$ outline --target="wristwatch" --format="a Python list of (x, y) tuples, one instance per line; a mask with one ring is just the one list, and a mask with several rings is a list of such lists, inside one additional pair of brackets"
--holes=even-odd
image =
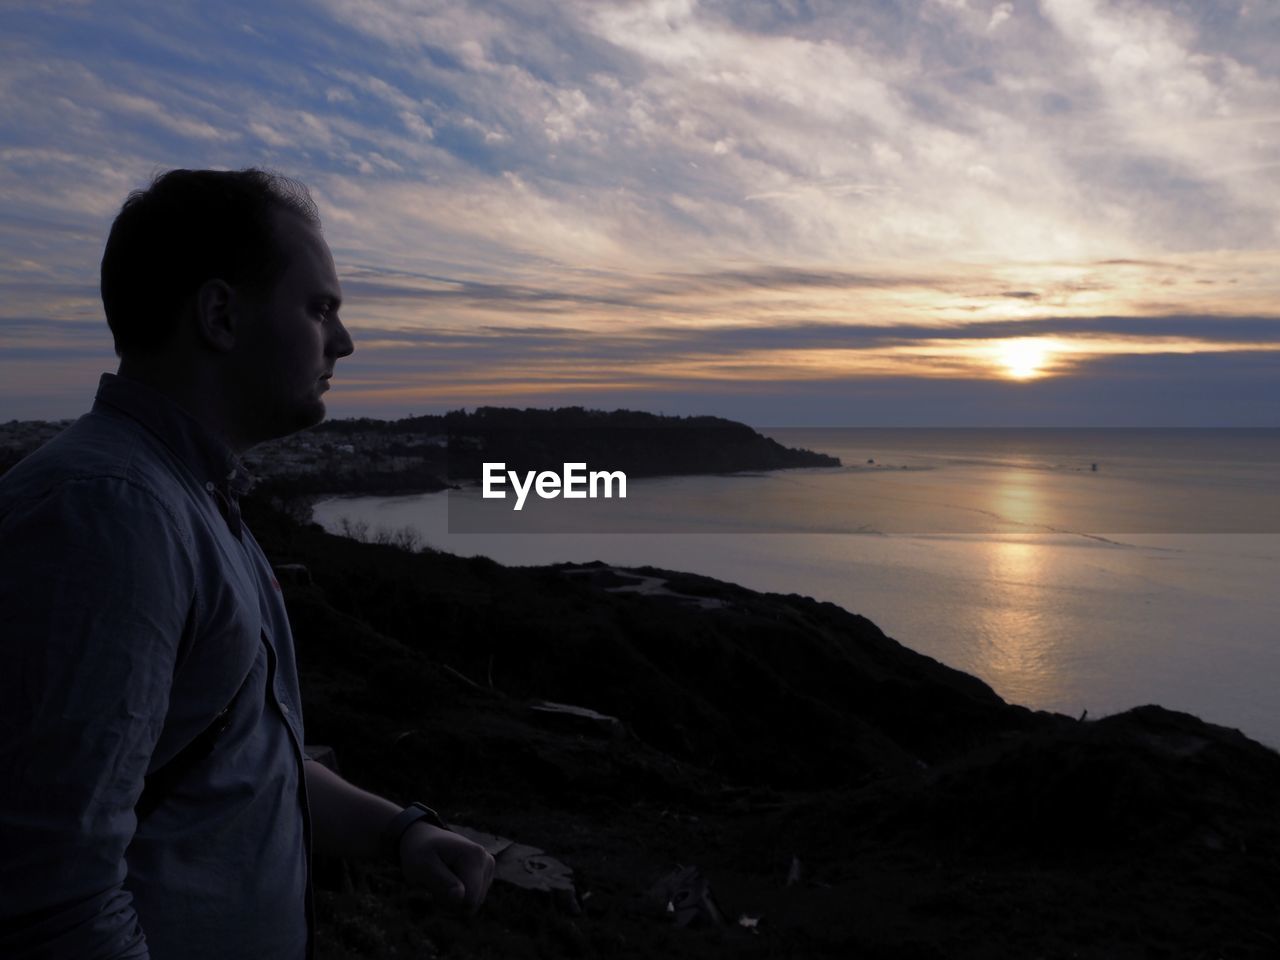
[(423, 820), (436, 827), (447, 830), (448, 826), (435, 810), (416, 800), (394, 817), (383, 830), (380, 840), (381, 849), (386, 858), (398, 863), (400, 856), (400, 844), (404, 834), (413, 823)]

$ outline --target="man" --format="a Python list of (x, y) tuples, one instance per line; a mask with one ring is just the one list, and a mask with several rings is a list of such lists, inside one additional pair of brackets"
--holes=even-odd
[(306, 188), (270, 173), (174, 170), (129, 198), (113, 225), (102, 260), (101, 295), (120, 361), (118, 376), (104, 375), (92, 411), (0, 479), (0, 956), (30, 958), (299, 958), (311, 954), (310, 852), (398, 858), (407, 878), (473, 911), (482, 902), (493, 874), (493, 859), (481, 848), (446, 829), (427, 807), (402, 807), (362, 791), (314, 762), (304, 762), (302, 720), (292, 640), (277, 581), (238, 511), (244, 479), (237, 457), (254, 444), (318, 423), (336, 362), (354, 349), (339, 316), (342, 290)]

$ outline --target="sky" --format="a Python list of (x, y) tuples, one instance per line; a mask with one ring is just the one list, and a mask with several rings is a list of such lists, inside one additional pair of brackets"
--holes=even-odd
[(89, 406), (99, 373), (116, 364), (96, 289), (103, 240), (125, 195), (169, 167), (272, 167), (310, 185), (338, 266), (356, 353), (340, 363), (328, 400), (331, 416), (398, 416), (481, 405), (625, 407), (677, 414), (719, 414), (762, 426), (874, 425), (1280, 426), (1280, 4), (1271, 0), (772, 0), (511, 0), (487, 3), (375, 0), (191, 3), (0, 1), (0, 419), (73, 417)]

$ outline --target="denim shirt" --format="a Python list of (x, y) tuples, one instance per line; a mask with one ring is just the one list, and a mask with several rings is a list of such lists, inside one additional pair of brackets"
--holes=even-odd
[[(238, 518), (241, 469), (230, 452), (173, 402), (139, 383), (104, 374), (93, 410), (0, 478), (0, 956), (7, 958), (289, 958), (307, 957), (311, 948), (310, 843), (303, 768), (303, 728), (292, 637), (277, 582), (259, 546)], [(141, 822), (134, 811), (147, 774), (162, 768), (234, 701), (229, 722), (206, 757), (185, 772)]]

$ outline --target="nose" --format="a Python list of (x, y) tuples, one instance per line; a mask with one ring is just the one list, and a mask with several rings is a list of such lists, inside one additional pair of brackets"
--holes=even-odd
[(336, 359), (351, 355), (354, 351), (354, 344), (349, 332), (341, 321), (335, 317), (330, 327), (331, 334), (326, 346), (326, 352)]

